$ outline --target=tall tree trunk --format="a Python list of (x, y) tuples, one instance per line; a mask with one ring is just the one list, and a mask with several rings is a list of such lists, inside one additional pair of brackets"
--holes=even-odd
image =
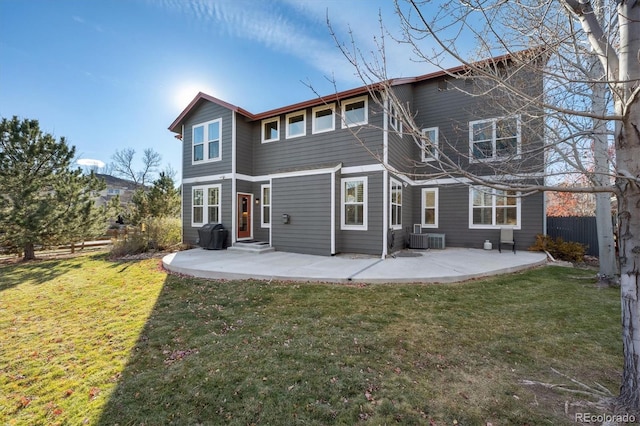
[[(614, 236), (611, 212), (611, 193), (596, 193), (596, 220), (599, 251), (599, 277), (601, 282), (611, 283), (618, 274), (618, 267), (616, 257)], [(592, 183), (597, 186), (608, 186), (612, 184), (610, 178), (609, 143), (607, 121), (599, 118), (593, 118), (593, 146), (594, 166)], [(591, 88), (591, 96), (592, 110), (596, 117), (606, 117), (608, 108), (607, 95), (610, 89), (603, 83), (607, 78), (607, 74), (602, 64), (597, 56), (593, 55), (587, 60), (590, 61), (588, 74), (592, 81)], [(605, 22), (604, 0), (594, 0), (593, 8), (599, 22)]]
[(23, 260), (33, 260), (35, 259), (35, 255), (34, 244), (29, 242), (30, 243), (25, 243), (24, 248), (24, 255)]
[(622, 185), (622, 192), (619, 197), (620, 237), (621, 305), (623, 350), (624, 362), (623, 374), (619, 398), (622, 405), (636, 411), (640, 411), (640, 305), (639, 301), (640, 291), (640, 187), (635, 183), (627, 182)]
[(618, 184), (620, 231), (620, 254), (622, 329), (624, 365), (619, 400), (626, 407), (640, 413), (640, 212), (640, 100), (636, 91), (640, 77), (640, 64), (637, 59), (640, 48), (640, 8), (635, 1), (617, 1), (620, 41), (619, 61), (618, 97), (616, 101), (616, 112), (623, 116), (620, 131), (616, 136), (617, 171), (625, 177), (620, 178)]

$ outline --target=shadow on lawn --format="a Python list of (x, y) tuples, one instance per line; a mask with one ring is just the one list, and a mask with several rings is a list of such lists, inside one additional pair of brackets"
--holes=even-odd
[(0, 281), (0, 292), (28, 282), (32, 282), (39, 285), (47, 282), (67, 273), (72, 270), (80, 268), (80, 264), (71, 264), (64, 258), (59, 260), (37, 260), (17, 263), (6, 266), (0, 266), (0, 274), (2, 278)]
[[(192, 313), (190, 301), (196, 295), (198, 284), (187, 278), (167, 275), (161, 291), (151, 312), (135, 344), (131, 350), (126, 365), (118, 379), (118, 383), (104, 407), (97, 424), (101, 425), (128, 424), (155, 424), (216, 423), (214, 413), (199, 415), (197, 398), (194, 398), (192, 409), (188, 409), (190, 391), (185, 388), (198, 384), (202, 378), (200, 372), (190, 370), (183, 359), (199, 352), (181, 346), (185, 344), (193, 344), (194, 333), (192, 328), (202, 324), (201, 319)], [(117, 262), (112, 265), (122, 272), (130, 266), (132, 262)]]

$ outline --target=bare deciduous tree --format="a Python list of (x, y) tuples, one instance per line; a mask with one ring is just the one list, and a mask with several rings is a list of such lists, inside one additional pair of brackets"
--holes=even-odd
[(135, 168), (134, 161), (136, 150), (129, 148), (117, 151), (112, 157), (113, 162), (109, 165), (113, 174), (120, 177), (130, 180), (139, 185), (144, 186), (150, 179), (151, 175), (158, 171), (161, 161), (161, 155), (150, 148), (145, 149), (143, 155), (141, 162), (142, 166), (140, 170)]
[[(438, 7), (427, 1), (396, 1), (396, 12), (402, 27), (402, 37), (393, 41), (410, 45), (417, 60), (436, 66), (454, 83), (453, 87), (475, 97), (492, 98), (510, 114), (521, 117), (522, 125), (544, 134), (545, 145), (523, 145), (517, 156), (504, 149), (501, 161), (487, 162), (480, 168), (467, 166), (484, 153), (482, 144), (452, 154), (457, 145), (452, 141), (434, 145), (413, 120), (415, 112), (395, 91), (396, 81), (389, 79), (386, 72), (385, 31), (378, 40), (379, 51), (373, 57), (363, 55), (353, 41), (345, 46), (334, 33), (337, 44), (350, 62), (380, 108), (403, 123), (403, 131), (412, 135), (418, 145), (436, 159), (426, 167), (391, 171), (424, 178), (453, 177), (471, 184), (527, 194), (544, 191), (556, 191), (600, 194), (601, 217), (607, 217), (611, 193), (618, 199), (619, 251), (617, 261), (620, 268), (624, 366), (618, 403), (629, 410), (640, 412), (640, 132), (640, 6), (636, 1), (542, 0), (474, 0), (441, 2)], [(566, 174), (588, 177), (588, 184), (580, 187), (561, 185)], [(476, 39), (475, 52), (462, 50), (461, 40)], [(525, 160), (545, 157), (544, 168), (536, 161)], [(535, 81), (541, 81), (544, 86), (530, 90)], [(444, 66), (453, 62), (461, 64), (457, 69)], [(605, 240), (602, 244), (613, 250), (613, 242)], [(385, 157), (374, 153), (388, 167)], [(528, 82), (531, 75), (542, 76)]]

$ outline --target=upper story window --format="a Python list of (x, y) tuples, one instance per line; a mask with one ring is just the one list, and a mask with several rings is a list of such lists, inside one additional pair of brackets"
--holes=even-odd
[(519, 116), (513, 116), (484, 120), (473, 121), (469, 123), (470, 161), (489, 161), (516, 157), (520, 154), (521, 140), (521, 129)]
[(279, 140), (279, 126), (280, 120), (278, 116), (277, 118), (262, 120), (262, 141), (263, 143), (267, 142), (271, 142)]
[(521, 200), (518, 193), (514, 191), (508, 191), (498, 190), (480, 186), (470, 187), (470, 199), (469, 228), (489, 228), (512, 227), (516, 229), (520, 229), (521, 218)]
[(440, 148), (439, 145), (439, 131), (438, 127), (433, 127), (429, 128), (422, 129), (421, 152), (421, 158), (422, 162), (426, 162), (436, 160), (438, 156)]
[(313, 108), (312, 113), (312, 132), (313, 134), (331, 131), (335, 130), (335, 122), (334, 118), (335, 110), (335, 104), (329, 104)]
[(400, 118), (400, 108), (393, 102), (391, 102), (389, 110), (389, 123), (392, 129), (396, 130), (400, 134), (402, 134), (403, 127), (402, 122)]
[(292, 138), (306, 135), (306, 111), (297, 112), (286, 115), (286, 138)]
[(343, 178), (341, 181), (341, 229), (346, 230), (367, 230), (367, 207), (368, 203), (367, 198), (367, 177), (358, 177), (354, 178)]
[(194, 125), (192, 131), (193, 155), (193, 163), (212, 161), (217, 161), (221, 159), (221, 127), (222, 119), (218, 119), (201, 124)]
[(363, 96), (361, 97), (355, 98), (348, 100), (342, 102), (342, 128), (367, 124), (368, 122), (368, 96)]

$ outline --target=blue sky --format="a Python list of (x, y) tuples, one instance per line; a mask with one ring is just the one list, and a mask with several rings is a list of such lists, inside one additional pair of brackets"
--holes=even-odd
[[(375, 50), (374, 37), (380, 34), (378, 16), (379, 11), (388, 29), (396, 34), (398, 21), (390, 0), (103, 0), (0, 0), (0, 116), (38, 119), (43, 130), (66, 138), (77, 150), (78, 157), (109, 161), (116, 149), (135, 148), (139, 159), (144, 148), (152, 148), (162, 155), (164, 164), (180, 171), (180, 144), (167, 128), (199, 90), (256, 113), (317, 97), (303, 82), (308, 82), (323, 95), (335, 91), (326, 78), (334, 75), (339, 91), (363, 85), (332, 41), (326, 22), (327, 13), (340, 38), (347, 41), (349, 26), (359, 47), (364, 52)], [(430, 72), (435, 69), (408, 60), (411, 54), (406, 47), (387, 42), (391, 77), (413, 76)]]

